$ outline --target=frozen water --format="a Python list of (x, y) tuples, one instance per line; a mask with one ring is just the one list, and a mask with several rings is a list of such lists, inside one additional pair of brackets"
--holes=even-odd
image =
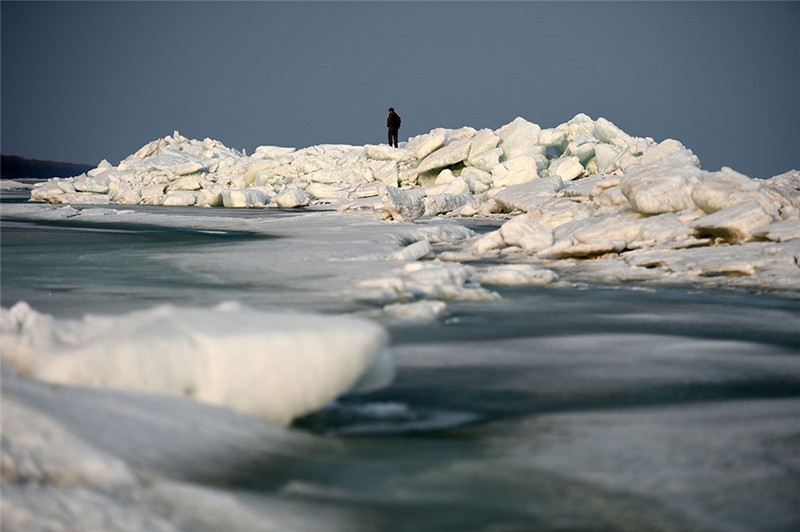
[(800, 522), (796, 504), (798, 427), (800, 250), (800, 173), (793, 170), (762, 182), (725, 168), (709, 172), (682, 142), (632, 137), (607, 120), (581, 115), (548, 129), (519, 118), (497, 130), (437, 129), (392, 147), (323, 145), (300, 149), (260, 146), (251, 157), (211, 139), (190, 140), (177, 133), (151, 142), (116, 166), (105, 161), (82, 176), (39, 183), (30, 191), (4, 186), (2, 214), (3, 520), (9, 530), (105, 530), (112, 521), (122, 530), (549, 530), (794, 530)]

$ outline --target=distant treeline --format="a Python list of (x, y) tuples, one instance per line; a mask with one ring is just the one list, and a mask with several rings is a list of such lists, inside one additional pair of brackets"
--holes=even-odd
[(38, 178), (48, 179), (54, 177), (70, 177), (79, 175), (92, 169), (95, 166), (80, 164), (29, 159), (26, 159), (18, 156), (8, 155), (2, 155), (0, 158), (0, 174), (3, 179)]

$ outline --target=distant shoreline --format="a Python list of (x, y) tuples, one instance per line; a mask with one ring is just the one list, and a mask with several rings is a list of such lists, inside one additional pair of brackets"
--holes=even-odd
[(42, 178), (47, 179), (55, 177), (71, 177), (76, 176), (91, 170), (95, 166), (85, 164), (29, 159), (13, 155), (2, 155), (0, 158), (0, 178), (5, 179)]

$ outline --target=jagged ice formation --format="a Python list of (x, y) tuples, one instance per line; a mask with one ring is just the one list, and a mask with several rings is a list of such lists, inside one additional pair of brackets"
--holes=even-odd
[[(498, 230), (463, 240), (460, 251), (439, 253), (419, 246), (397, 257), (409, 260), (430, 257), (459, 262), (489, 256), (571, 269), (582, 262), (586, 278), (605, 280), (679, 280), (725, 278), (721, 285), (766, 287), (780, 291), (800, 290), (800, 172), (793, 170), (766, 180), (752, 179), (726, 167), (716, 171), (703, 170), (697, 157), (678, 140), (631, 137), (608, 120), (580, 114), (564, 124), (546, 130), (520, 117), (498, 129), (438, 129), (409, 139), (398, 148), (382, 145), (319, 145), (302, 149), (262, 146), (249, 156), (210, 139), (190, 141), (178, 133), (149, 143), (115, 167), (106, 161), (86, 174), (68, 179), (54, 178), (32, 189), (31, 200), (72, 204), (125, 204), (292, 208), (320, 204), (336, 207), (340, 212), (373, 213), (387, 220), (408, 221), (433, 217), (496, 217), (505, 222)], [(582, 259), (603, 258), (602, 272)], [(759, 280), (752, 284), (734, 279), (744, 276)]]

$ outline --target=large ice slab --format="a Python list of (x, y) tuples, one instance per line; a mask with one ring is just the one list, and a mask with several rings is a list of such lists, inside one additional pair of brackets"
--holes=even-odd
[(638, 165), (625, 174), (620, 186), (622, 194), (628, 199), (632, 208), (636, 211), (643, 214), (656, 214), (681, 211), (695, 206), (691, 196), (695, 185), (699, 183), (702, 174), (696, 157), (689, 150), (680, 150), (672, 153), (653, 162)]
[(500, 140), (499, 145), (508, 160), (517, 156), (529, 154), (532, 150), (536, 150), (539, 145), (539, 137), (541, 130), (540, 126), (530, 122), (521, 117), (517, 117), (510, 123), (498, 129), (496, 133)]
[(531, 253), (541, 250), (553, 244), (553, 231), (533, 220), (531, 216), (524, 214), (513, 218), (501, 226), (499, 231), (505, 244), (509, 246), (518, 246), (526, 252)]
[(36, 312), (23, 302), (2, 311), (2, 362), (21, 374), (50, 382), (96, 387), (134, 390), (189, 397), (282, 424), (320, 408), (339, 395), (357, 387), (370, 388), (386, 384), (392, 375), (392, 363), (385, 353), (387, 338), (383, 329), (373, 323), (357, 319), (285, 313), (264, 313), (235, 305), (211, 309), (182, 308), (165, 306), (120, 316), (87, 316), (81, 321), (60, 321)]
[(510, 212), (516, 210), (527, 212), (534, 210), (538, 210), (541, 206), (543, 201), (555, 197), (556, 193), (563, 187), (563, 182), (560, 176), (550, 176), (552, 177), (538, 179), (515, 185), (508, 187), (494, 195), (493, 199)]
[(526, 155), (519, 155), (498, 164), (492, 168), (493, 181), (494, 187), (503, 187), (521, 184), (540, 177), (539, 172), (539, 165), (536, 158)]
[(378, 189), (379, 198), (380, 196), (384, 207), (392, 219), (399, 221), (415, 220), (425, 213), (425, 205), (423, 197), (418, 193), (414, 191), (405, 191), (395, 187), (383, 186)]
[(472, 143), (471, 139), (458, 139), (434, 152), (421, 161), (417, 169), (417, 173), (424, 173), (433, 170), (447, 167), (465, 161), (469, 155)]
[(738, 203), (697, 220), (691, 225), (701, 234), (709, 234), (729, 241), (736, 242), (750, 238), (752, 230), (770, 225), (774, 220), (755, 199)]

